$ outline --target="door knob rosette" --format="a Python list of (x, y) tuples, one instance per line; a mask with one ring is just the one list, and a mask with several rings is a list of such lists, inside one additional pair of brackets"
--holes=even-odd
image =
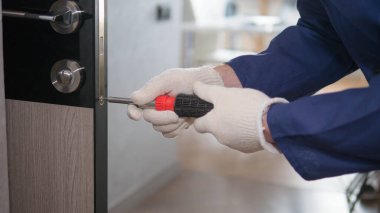
[(77, 62), (73, 60), (69, 60), (65, 59), (57, 62), (54, 64), (51, 70), (51, 80), (52, 84), (59, 92), (68, 94), (79, 90), (84, 80), (85, 75), (84, 77), (85, 72), (84, 71), (84, 67), (81, 67), (78, 62)]

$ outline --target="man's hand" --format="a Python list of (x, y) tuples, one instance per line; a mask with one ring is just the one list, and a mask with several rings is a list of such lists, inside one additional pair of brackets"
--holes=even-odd
[(264, 137), (262, 120), (264, 111), (271, 105), (277, 103), (287, 103), (286, 99), (276, 98), (272, 99), (260, 91), (251, 89), (229, 88), (218, 86), (205, 84), (197, 81), (194, 86), (194, 93), (202, 99), (214, 104), (214, 109), (204, 116), (195, 120), (194, 122), (194, 126), (197, 131), (201, 133), (210, 133), (214, 135), (219, 142), (233, 149), (248, 153), (252, 153), (260, 150), (265, 149), (273, 153), (278, 153), (278, 150), (271, 144), (266, 141)]
[[(220, 75), (212, 67), (206, 67), (183, 69), (180, 68), (168, 70), (153, 78), (142, 88), (131, 95), (133, 101), (138, 105), (143, 105), (155, 100), (156, 96), (165, 95), (176, 96), (181, 93), (186, 94), (193, 94), (193, 84), (197, 81), (212, 85), (223, 85), (223, 81)], [(190, 118), (179, 118), (174, 112), (170, 111), (158, 112), (152, 109), (142, 110), (131, 104), (128, 108), (128, 114), (131, 119), (138, 120), (143, 116), (146, 121), (152, 123), (154, 129), (162, 133), (164, 136), (169, 138), (176, 137), (182, 129), (188, 128), (194, 120)]]

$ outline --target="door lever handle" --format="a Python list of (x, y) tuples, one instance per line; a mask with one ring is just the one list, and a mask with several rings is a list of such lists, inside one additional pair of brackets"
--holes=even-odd
[(4, 10), (2, 11), (2, 15), (5, 17), (21, 18), (28, 19), (40, 20), (45, 21), (49, 21), (53, 29), (57, 32), (63, 34), (68, 34), (73, 32), (78, 29), (83, 18), (82, 15), (86, 13), (82, 10), (81, 10), (79, 6), (75, 1), (57, 0), (50, 8), (48, 14), (41, 14), (25, 12), (24, 11)]
[(73, 16), (77, 15), (78, 14), (84, 13), (84, 11), (66, 11), (59, 13), (61, 14), (53, 15), (38, 14), (19, 11), (5, 10), (3, 10), (2, 13), (3, 16), (7, 17), (22, 18), (39, 20), (46, 21), (62, 23), (68, 25), (73, 23), (74, 21)]

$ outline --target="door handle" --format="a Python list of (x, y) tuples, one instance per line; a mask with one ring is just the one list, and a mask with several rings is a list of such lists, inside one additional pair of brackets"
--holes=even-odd
[(55, 22), (65, 24), (72, 24), (74, 21), (73, 17), (77, 14), (83, 13), (85, 11), (65, 11), (60, 14), (54, 15), (37, 14), (33, 13), (18, 11), (7, 10), (3, 10), (2, 12), (3, 16), (8, 17), (20, 18), (31, 19), (46, 21)]
[(2, 15), (5, 17), (21, 18), (28, 19), (40, 20), (45, 21), (49, 21), (53, 29), (57, 32), (63, 34), (68, 34), (72, 33), (78, 29), (82, 20), (82, 15), (85, 11), (82, 11), (77, 3), (73, 1), (61, 0), (57, 0), (50, 8), (48, 14), (39, 14), (26, 12), (22, 11), (4, 10), (2, 11)]

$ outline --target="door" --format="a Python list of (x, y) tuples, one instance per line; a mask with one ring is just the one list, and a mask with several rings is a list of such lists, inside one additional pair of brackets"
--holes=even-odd
[(106, 115), (107, 105), (99, 100), (106, 92), (105, 82), (104, 5), (103, 0), (42, 0), (36, 1), (14, 0), (3, 0), (4, 62), (8, 155), (10, 202), (11, 213), (71, 212), (107, 212), (107, 155)]

